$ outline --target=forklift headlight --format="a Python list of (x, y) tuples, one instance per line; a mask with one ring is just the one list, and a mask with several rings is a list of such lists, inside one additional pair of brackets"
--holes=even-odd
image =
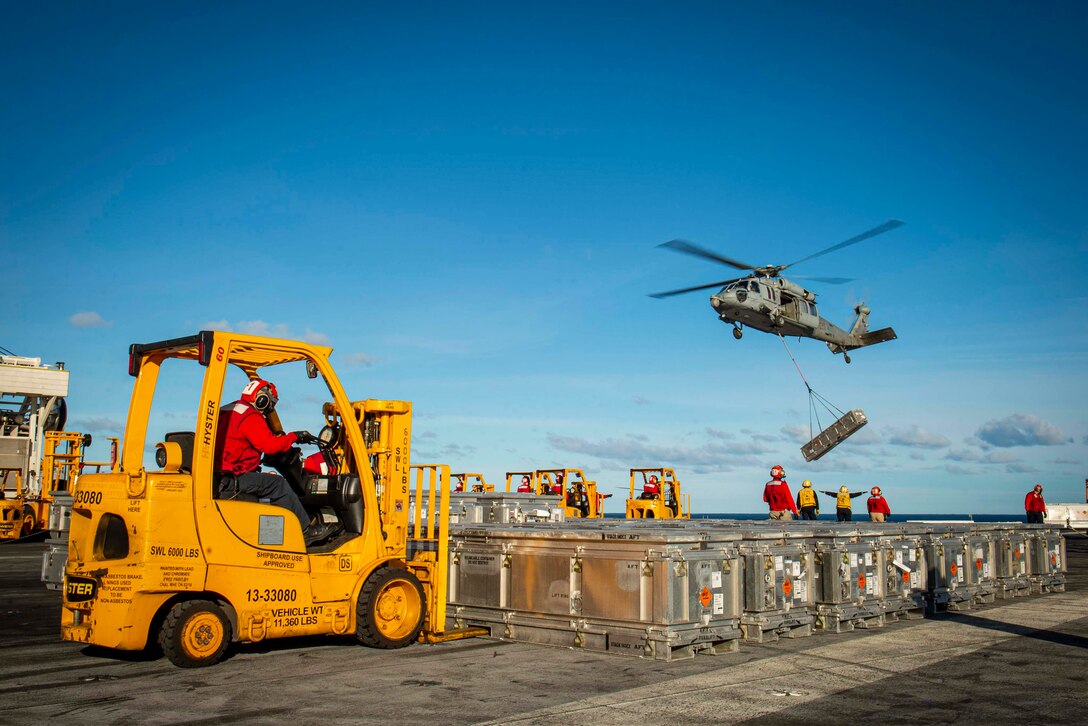
[(169, 442), (160, 442), (156, 444), (155, 461), (157, 466), (164, 471), (169, 472), (179, 472), (182, 462), (182, 449), (178, 443), (171, 441)]

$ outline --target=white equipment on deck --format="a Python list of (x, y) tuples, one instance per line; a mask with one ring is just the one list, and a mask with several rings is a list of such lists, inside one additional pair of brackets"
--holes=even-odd
[(69, 388), (69, 371), (64, 369), (64, 364), (42, 365), (41, 359), (17, 356), (0, 356), (0, 484), (6, 489), (9, 475), (15, 474), (22, 483), (22, 491), (33, 496), (41, 492), (41, 465), (44, 446), (44, 434), (48, 431), (60, 430), (64, 428), (67, 411), (65, 401)]

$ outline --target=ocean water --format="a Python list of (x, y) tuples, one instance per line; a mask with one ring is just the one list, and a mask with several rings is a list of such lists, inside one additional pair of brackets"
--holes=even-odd
[[(893, 514), (887, 521), (894, 522), (899, 522), (925, 520), (932, 521), (962, 521), (967, 520), (979, 522), (1025, 522), (1025, 514), (951, 514), (947, 513), (911, 514)], [(748, 520), (767, 520), (769, 515), (765, 512), (760, 513), (696, 513), (692, 515), (692, 519), (725, 519)], [(838, 521), (833, 510), (831, 514), (822, 513), (817, 520), (828, 522)], [(867, 512), (854, 512), (853, 521), (870, 521)], [(625, 513), (605, 513), (607, 518), (623, 518)]]

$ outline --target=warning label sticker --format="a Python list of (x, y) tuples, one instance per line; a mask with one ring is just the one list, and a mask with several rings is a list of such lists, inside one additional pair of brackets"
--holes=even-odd
[(793, 586), (792, 581), (787, 578), (783, 580), (782, 587), (783, 592), (786, 597), (788, 597), (792, 594)]
[(712, 594), (709, 588), (704, 586), (701, 591), (699, 595), (699, 600), (703, 607), (709, 607), (712, 601)]

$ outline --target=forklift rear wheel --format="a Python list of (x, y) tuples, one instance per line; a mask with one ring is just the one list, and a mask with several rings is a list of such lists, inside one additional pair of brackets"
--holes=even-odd
[(216, 664), (222, 657), (230, 641), (230, 625), (221, 607), (213, 602), (205, 600), (191, 600), (174, 605), (163, 622), (159, 635), (159, 643), (164, 653), (173, 664), (180, 667), (201, 667)]
[(32, 508), (28, 505), (24, 505), (22, 515), (21, 537), (26, 537), (32, 534), (36, 528), (36, 518)]
[(417, 639), (422, 628), (426, 609), (423, 589), (417, 577), (409, 571), (397, 568), (383, 567), (372, 573), (367, 579), (360, 592), (357, 609), (357, 637), (364, 645), (384, 649), (393, 649), (405, 647)]

